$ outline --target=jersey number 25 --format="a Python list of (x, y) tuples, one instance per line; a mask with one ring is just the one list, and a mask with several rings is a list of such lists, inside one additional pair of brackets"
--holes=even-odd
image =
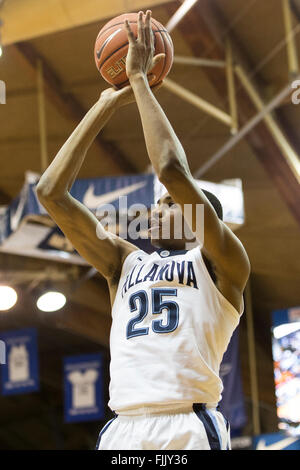
[[(162, 296), (177, 296), (177, 289), (172, 289), (168, 288), (164, 289), (156, 288), (151, 289), (152, 314), (160, 314), (164, 308), (167, 312), (167, 322), (164, 326), (162, 319), (152, 320), (152, 330), (156, 333), (168, 333), (173, 331), (177, 328), (179, 320), (179, 306), (174, 300), (163, 300)], [(135, 312), (138, 311), (138, 315), (130, 320), (127, 326), (127, 339), (137, 336), (144, 335), (148, 335), (149, 331), (149, 327), (140, 328), (136, 328), (137, 324), (143, 321), (149, 312), (149, 303), (146, 291), (142, 290), (131, 295), (129, 299), (129, 307), (131, 312)]]

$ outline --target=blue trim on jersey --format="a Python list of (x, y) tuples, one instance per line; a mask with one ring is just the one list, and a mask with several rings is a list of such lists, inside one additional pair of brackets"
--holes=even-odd
[(221, 443), (218, 436), (214, 423), (206, 409), (206, 405), (204, 404), (198, 403), (194, 403), (193, 405), (193, 409), (198, 418), (201, 420), (204, 426), (207, 436), (211, 450), (221, 450)]
[(206, 410), (209, 415), (211, 418), (215, 427), (218, 437), (220, 444), (222, 443), (222, 440), (219, 427), (215, 416), (210, 410)]
[[(165, 248), (161, 248), (155, 251), (163, 258), (171, 257), (172, 256), (183, 255), (187, 253), (189, 251), (187, 250), (169, 250)], [(169, 255), (165, 256), (161, 256), (161, 252), (164, 252), (167, 251), (169, 252)]]
[(113, 421), (117, 418), (117, 415), (113, 418), (103, 427), (98, 436), (97, 442), (95, 448), (95, 450), (99, 450), (99, 446), (101, 441), (102, 436), (108, 428)]
[(222, 415), (224, 419), (226, 427), (227, 433), (227, 443), (226, 450), (230, 450), (230, 444), (229, 446), (231, 437), (230, 434), (230, 424), (227, 418), (223, 415)]

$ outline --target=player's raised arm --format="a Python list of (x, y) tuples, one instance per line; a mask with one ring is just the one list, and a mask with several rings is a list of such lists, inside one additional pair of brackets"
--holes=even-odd
[(91, 211), (78, 201), (72, 197), (69, 191), (85, 158), (88, 149), (99, 132), (113, 114), (115, 109), (133, 100), (133, 95), (129, 86), (116, 92), (113, 88), (104, 91), (98, 100), (85, 116), (65, 143), (39, 181), (37, 188), (37, 194), (40, 201), (79, 253), (104, 276), (110, 280), (116, 278), (120, 272), (123, 261), (130, 252), (136, 249), (133, 245), (110, 233), (105, 231)]
[[(182, 210), (185, 204), (204, 204), (204, 240), (203, 251), (212, 262), (216, 265), (218, 270), (224, 273), (237, 286), (239, 290), (243, 290), (249, 275), (250, 266), (246, 252), (238, 239), (226, 225), (218, 218), (214, 209), (192, 176), (188, 164), (184, 150), (164, 112), (152, 92), (148, 84), (147, 75), (162, 55), (154, 57), (153, 35), (150, 23), (151, 19), (151, 12), (147, 10), (145, 22), (141, 11), (138, 20), (138, 38), (136, 39), (130, 28), (129, 22), (125, 22), (125, 27), (128, 33), (129, 47), (126, 63), (126, 71), (133, 90), (141, 118), (147, 151), (157, 176), (167, 189), (175, 202), (181, 205)], [(193, 220), (189, 222), (193, 231), (197, 234), (196, 217), (196, 210), (193, 210)]]

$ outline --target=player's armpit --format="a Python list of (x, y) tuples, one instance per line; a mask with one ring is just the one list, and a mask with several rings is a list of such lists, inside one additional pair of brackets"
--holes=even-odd
[(130, 243), (111, 233), (107, 232), (99, 222), (92, 212), (68, 193), (62, 197), (56, 200), (43, 199), (42, 194), (39, 195), (39, 199), (50, 215), (60, 228), (78, 252), (87, 262), (93, 266), (107, 279), (113, 279), (120, 275), (123, 263), (127, 255), (131, 252), (138, 249)]

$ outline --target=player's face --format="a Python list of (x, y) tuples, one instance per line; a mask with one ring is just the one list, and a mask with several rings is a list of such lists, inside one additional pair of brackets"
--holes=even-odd
[(149, 232), (152, 245), (160, 248), (177, 249), (185, 249), (186, 240), (184, 236), (184, 218), (180, 206), (174, 202), (169, 194), (167, 193), (158, 200), (155, 209), (151, 212), (150, 227)]

